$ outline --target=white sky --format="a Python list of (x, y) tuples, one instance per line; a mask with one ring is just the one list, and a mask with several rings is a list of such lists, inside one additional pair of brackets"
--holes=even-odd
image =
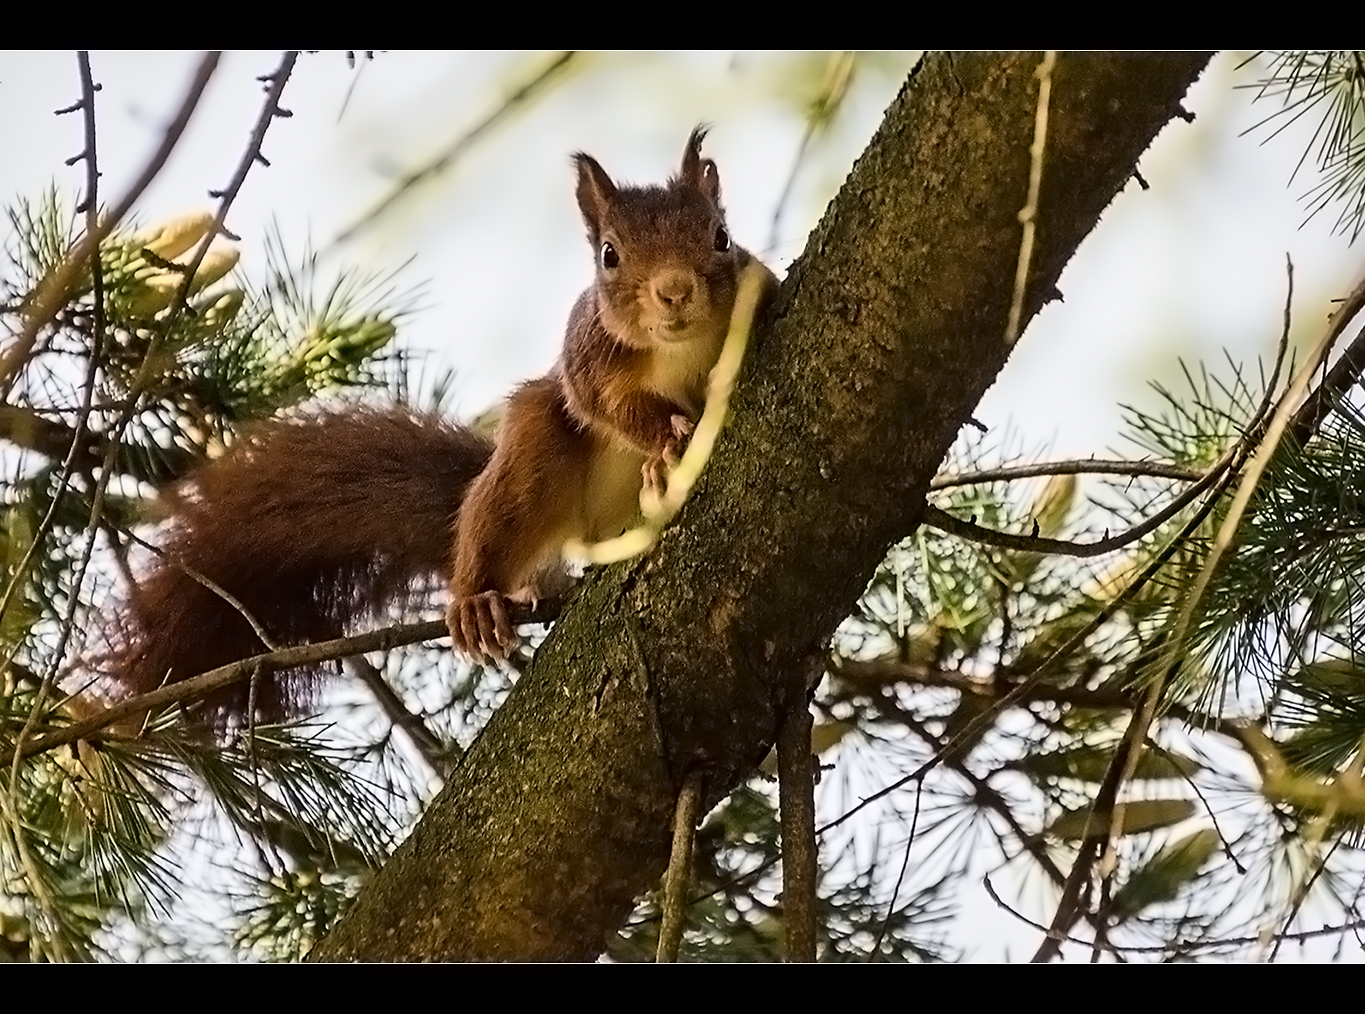
[[(775, 248), (767, 248), (773, 212), (803, 131), (802, 112), (823, 57), (721, 53), (592, 55), (561, 83), (475, 146), (453, 169), (409, 196), (357, 240), (328, 250), (327, 264), (383, 272), (403, 266), (399, 285), (425, 285), (424, 311), (402, 331), (410, 346), (430, 351), (430, 376), (454, 366), (458, 410), (475, 413), (496, 401), (517, 380), (544, 371), (557, 353), (568, 308), (592, 272), (573, 201), (568, 153), (587, 149), (615, 176), (657, 181), (674, 168), (689, 127), (702, 120), (715, 125), (706, 149), (719, 163), (733, 233), (780, 270), (793, 258), (904, 78), (912, 58), (883, 53), (859, 68), (848, 105), (802, 169)], [(1062, 277), (1063, 304), (1050, 306), (1028, 329), (1011, 363), (977, 414), (998, 433), (1011, 421), (1027, 450), (1051, 444), (1056, 454), (1099, 453), (1116, 444), (1120, 401), (1146, 400), (1147, 379), (1174, 380), (1176, 359), (1248, 359), (1269, 350), (1278, 332), (1287, 252), (1297, 265), (1296, 321), (1302, 342), (1321, 327), (1331, 297), (1343, 295), (1365, 260), (1330, 230), (1332, 214), (1299, 228), (1304, 213), (1296, 198), (1315, 180), (1311, 172), (1286, 185), (1308, 136), (1301, 128), (1267, 146), (1237, 135), (1270, 108), (1250, 106), (1252, 69), (1233, 74), (1238, 57), (1222, 57), (1189, 95), (1196, 123), (1172, 123), (1140, 164), (1151, 191), (1129, 184)], [(230, 216), (248, 273), (263, 268), (262, 238), (275, 222), (291, 251), (323, 247), (389, 189), (394, 176), (424, 162), (469, 128), (548, 58), (527, 54), (381, 53), (352, 72), (337, 52), (302, 56), (282, 100), (295, 115), (273, 123), (264, 148), (272, 167), (254, 167)], [(0, 199), (37, 194), (51, 179), (73, 196), (82, 188), (84, 167), (62, 165), (80, 146), (80, 115), (51, 115), (80, 96), (73, 53), (0, 53)], [(211, 206), (206, 192), (227, 182), (259, 109), (263, 91), (255, 78), (277, 66), (277, 52), (227, 54), (183, 143), (137, 209), (143, 223)], [(95, 53), (103, 196), (120, 195), (152, 151), (198, 57), (195, 53)]]

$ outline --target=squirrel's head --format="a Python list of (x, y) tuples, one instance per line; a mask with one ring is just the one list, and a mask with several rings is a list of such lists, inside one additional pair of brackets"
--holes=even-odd
[(574, 156), (577, 172), (577, 200), (596, 259), (596, 289), (602, 322), (611, 333), (634, 346), (672, 345), (716, 338), (726, 333), (743, 253), (732, 243), (720, 201), (720, 179), (714, 162), (701, 156), (701, 145), (707, 130), (699, 126), (690, 133), (678, 173), (662, 186), (617, 185), (594, 158), (581, 152)]

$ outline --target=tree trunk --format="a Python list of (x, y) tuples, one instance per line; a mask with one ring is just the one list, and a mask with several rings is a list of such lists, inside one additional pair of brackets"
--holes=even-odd
[[(1037, 114), (1040, 55), (931, 55), (912, 74), (782, 286), (771, 317), (752, 342), (725, 431), (693, 496), (650, 554), (592, 575), (426, 815), (312, 957), (327, 960), (592, 960), (641, 895), (655, 885), (667, 861), (675, 795), (686, 774), (700, 771), (708, 808), (748, 775), (771, 747), (787, 701), (804, 695), (834, 629), (849, 613), (887, 549), (919, 525), (928, 481), (1011, 351), (1004, 337), (1014, 285)], [(1059, 273), (1162, 126), (1183, 112), (1179, 104), (1208, 55), (1061, 56), (1054, 67), (1037, 227), (1023, 320), (1056, 294)]]

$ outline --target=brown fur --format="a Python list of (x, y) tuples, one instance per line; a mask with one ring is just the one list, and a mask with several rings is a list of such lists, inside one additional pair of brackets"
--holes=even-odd
[[(279, 646), (341, 636), (347, 626), (405, 593), (416, 578), (443, 574), (449, 549), (448, 528), (464, 493), (493, 453), (490, 440), (466, 428), (398, 408), (383, 410), (351, 408), (293, 420), (271, 422), (252, 429), (224, 456), (205, 464), (167, 497), (173, 520), (162, 547), (165, 555), (125, 606), (106, 665), (123, 690), (138, 694), (265, 650), (265, 646), (238, 611), (175, 564), (176, 560), (207, 576), (239, 600)], [(256, 699), (262, 716), (280, 718), (307, 687), (306, 679), (262, 681)], [(217, 724), (246, 714), (247, 690), (240, 684), (207, 703)]]
[[(452, 581), (448, 622), (454, 646), (470, 655), (504, 657), (515, 639), (504, 604), (509, 597), (534, 598), (558, 572), (561, 547), (569, 537), (592, 542), (617, 535), (637, 512), (642, 483), (660, 483), (704, 405), (706, 381), (723, 345), (740, 272), (752, 257), (728, 240), (715, 165), (699, 155), (704, 132), (696, 130), (688, 140), (679, 174), (662, 187), (617, 186), (592, 157), (577, 154), (578, 202), (598, 264), (595, 283), (573, 306), (561, 361), (548, 375), (523, 385), (510, 397), (496, 447), (464, 427), (402, 410), (345, 410), (258, 427), (222, 458), (205, 465), (169, 498), (173, 522), (164, 550), (235, 595), (278, 644), (289, 644), (340, 636), (351, 622), (377, 612), (422, 576), (446, 570)], [(125, 690), (140, 693), (261, 651), (264, 645), (237, 611), (172, 563), (159, 563), (126, 606), (108, 665)], [(295, 684), (271, 679), (258, 690), (259, 711), (272, 718), (286, 711)], [(247, 691), (233, 690), (208, 703), (220, 726), (247, 713)]]
[(637, 512), (642, 483), (657, 480), (675, 460), (704, 405), (706, 382), (724, 344), (740, 272), (752, 256), (728, 240), (715, 164), (700, 157), (701, 129), (689, 136), (679, 174), (664, 186), (618, 186), (591, 156), (577, 154), (579, 206), (597, 262), (595, 285), (580, 296), (571, 312), (561, 361), (549, 375), (525, 385), (511, 397), (493, 461), (471, 490), (459, 514), (448, 621), (454, 645), (470, 654), (504, 657), (514, 640), (503, 601), (507, 596), (534, 597), (540, 576), (556, 567), (560, 549), (569, 538), (592, 542), (618, 535)]

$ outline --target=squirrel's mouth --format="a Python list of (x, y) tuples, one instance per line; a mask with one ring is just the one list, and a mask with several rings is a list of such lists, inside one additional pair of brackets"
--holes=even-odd
[(650, 330), (661, 340), (667, 342), (677, 342), (686, 340), (692, 337), (693, 323), (690, 319), (678, 318), (669, 320), (661, 320), (655, 323)]

